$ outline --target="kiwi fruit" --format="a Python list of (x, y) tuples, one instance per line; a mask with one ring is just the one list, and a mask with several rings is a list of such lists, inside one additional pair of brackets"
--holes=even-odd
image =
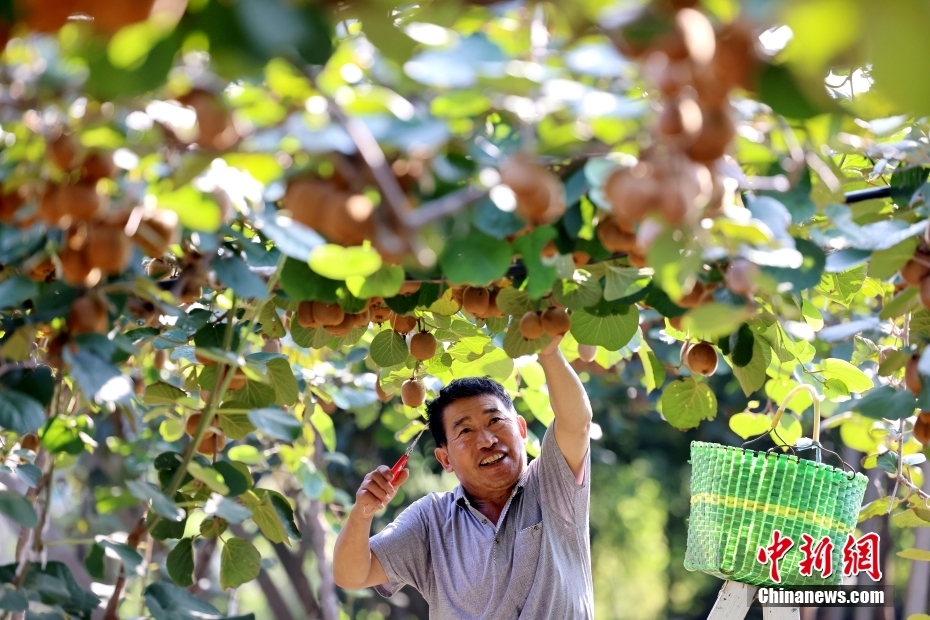
[[(198, 412), (190, 415), (185, 424), (186, 433), (192, 437), (194, 436), (202, 418), (202, 413)], [(216, 415), (210, 425), (213, 426), (217, 423)]]
[(195, 110), (197, 121), (197, 134), (194, 141), (205, 149), (218, 150), (225, 150), (230, 148), (238, 142), (240, 137), (232, 119), (231, 114), (219, 98), (212, 93), (201, 89), (194, 89), (179, 99), (180, 103)]
[(17, 14), (30, 30), (48, 33), (54, 33), (66, 24), (70, 15), (78, 11), (78, 3), (74, 0), (19, 0), (16, 4)]
[(397, 294), (400, 295), (410, 295), (419, 291), (421, 286), (421, 283), (417, 281), (408, 281), (403, 282), (399, 291)]
[(114, 275), (121, 273), (127, 268), (132, 258), (133, 249), (131, 241), (122, 230), (124, 228), (101, 223), (89, 227), (87, 232), (86, 255), (89, 266), (100, 270), (103, 274)]
[(615, 223), (612, 218), (607, 217), (602, 219), (597, 226), (596, 231), (597, 236), (604, 248), (611, 252), (628, 252), (634, 249), (636, 244), (636, 236), (632, 233), (621, 230)]
[(53, 226), (57, 225), (65, 215), (61, 207), (60, 195), (61, 191), (60, 186), (53, 184), (48, 184), (45, 189), (39, 201), (38, 208), (39, 217), (47, 224)]
[(478, 317), (483, 318), (487, 316), (488, 308), (489, 304), (490, 292), (486, 289), (478, 287), (467, 287), (464, 292), (462, 302), (463, 308), (468, 312)]
[(318, 322), (314, 320), (313, 309), (314, 302), (310, 301), (301, 301), (298, 305), (296, 316), (298, 324), (302, 327), (310, 329), (316, 328), (320, 326)]
[(739, 295), (746, 296), (752, 295), (755, 291), (757, 287), (757, 280), (759, 276), (759, 268), (753, 263), (743, 258), (738, 258), (731, 262), (725, 273), (725, 283), (727, 288), (731, 291)]
[(350, 314), (352, 318), (353, 323), (353, 327), (367, 327), (371, 322), (371, 312), (367, 307), (359, 312)]
[(168, 354), (167, 350), (163, 349), (159, 349), (154, 352), (153, 359), (153, 368), (159, 371), (163, 369), (166, 362), (168, 358)]
[(86, 295), (76, 299), (72, 305), (67, 322), (70, 333), (74, 335), (85, 333), (91, 333), (106, 334), (109, 328), (109, 321), (105, 303), (97, 296)]
[(591, 256), (586, 252), (578, 250), (573, 252), (572, 251), (572, 256), (574, 267), (578, 268), (588, 264), (591, 260)]
[(176, 242), (179, 232), (179, 221), (178, 216), (175, 212), (163, 209), (144, 209), (138, 224), (131, 236), (133, 241), (137, 244), (145, 255), (154, 258), (161, 257), (168, 253), (171, 244)]
[(709, 289), (699, 280), (694, 283), (694, 284), (690, 292), (685, 295), (675, 303), (679, 306), (685, 308), (693, 308), (699, 305), (703, 301), (705, 294)]
[(594, 360), (596, 356), (597, 352), (597, 346), (593, 345), (579, 344), (578, 347), (578, 352), (579, 358), (586, 362), (590, 362)]
[(677, 225), (682, 223), (687, 215), (690, 207), (690, 202), (682, 186), (676, 183), (669, 183), (662, 188), (658, 202), (659, 211), (664, 219), (669, 223), (673, 225)]
[(198, 453), (208, 456), (213, 456), (224, 449), (226, 445), (226, 437), (221, 433), (209, 429), (204, 435), (197, 448)]
[(194, 354), (196, 361), (205, 366), (212, 366), (218, 364), (215, 360), (204, 355), (198, 351), (195, 350)]
[(71, 221), (90, 221), (102, 213), (105, 209), (107, 204), (103, 196), (97, 192), (96, 185), (92, 183), (80, 182), (76, 184), (61, 186), (57, 193), (58, 209), (59, 217), (58, 221), (49, 223), (59, 224), (70, 218)]
[(7, 224), (13, 224), (16, 220), (16, 214), (18, 210), (25, 202), (24, 198), (16, 191), (12, 191), (7, 193), (0, 193), (0, 222)]
[(926, 308), (930, 309), (930, 275), (929, 275), (921, 280), (919, 287), (919, 295), (922, 305)]
[(425, 361), (430, 359), (436, 355), (437, 349), (437, 341), (434, 335), (424, 331), (413, 335), (410, 341), (409, 348), (411, 355), (416, 359), (420, 361)]
[(913, 259), (910, 259), (900, 270), (900, 275), (903, 281), (911, 286), (918, 286), (921, 282), (930, 272), (930, 255), (918, 252)]
[(312, 314), (313, 320), (321, 326), (336, 326), (342, 324), (345, 318), (345, 312), (337, 303), (327, 303), (319, 301), (312, 301)]
[(605, 184), (604, 191), (611, 207), (615, 220), (629, 222), (639, 222), (651, 208), (655, 206), (659, 198), (660, 186), (655, 176), (653, 166), (648, 162), (641, 161), (632, 168), (617, 170), (609, 176)]
[(356, 325), (356, 316), (350, 313), (344, 313), (342, 321), (336, 325), (325, 325), (324, 328), (329, 334), (339, 337), (344, 337), (348, 335)]
[(687, 367), (693, 372), (705, 376), (710, 376), (717, 370), (718, 360), (717, 354), (713, 346), (705, 342), (695, 344), (688, 349), (687, 354)]
[(380, 377), (377, 377), (375, 383), (375, 391), (378, 398), (381, 402), (387, 402), (391, 400), (392, 396), (384, 391), (382, 387)]
[(919, 357), (915, 355), (908, 360), (905, 366), (904, 380), (906, 388), (916, 395), (919, 395), (922, 389), (922, 379), (918, 371)]
[(542, 314), (541, 320), (543, 331), (551, 336), (559, 336), (563, 335), (569, 331), (571, 327), (571, 320), (565, 309), (559, 308), (550, 308)]
[(114, 33), (126, 26), (146, 20), (155, 4), (155, 0), (78, 0), (81, 10), (94, 18), (93, 23), (96, 28), (108, 33)]
[(426, 392), (425, 387), (421, 380), (413, 377), (403, 382), (401, 390), (402, 402), (407, 406), (413, 408), (421, 407), (425, 402)]
[(28, 450), (33, 452), (37, 452), (39, 447), (39, 440), (38, 436), (34, 433), (29, 433), (21, 437), (20, 442), (20, 449), (24, 450)]
[(528, 340), (535, 340), (539, 338), (543, 335), (544, 331), (540, 314), (533, 311), (527, 311), (521, 318), (519, 324), (519, 329), (524, 338)]
[(115, 177), (117, 172), (111, 151), (98, 150), (94, 150), (87, 155), (81, 166), (81, 178), (86, 181), (91, 182), (95, 182), (101, 179)]
[(416, 327), (417, 321), (415, 316), (409, 315), (399, 315), (395, 314), (390, 319), (390, 325), (394, 331), (400, 334), (406, 335)]
[(229, 384), (228, 389), (230, 391), (234, 391), (242, 388), (247, 384), (248, 378), (242, 370), (237, 368)]
[(730, 113), (729, 103), (723, 104), (702, 110), (702, 123), (700, 131), (691, 143), (685, 149), (686, 154), (694, 161), (703, 162), (711, 162), (723, 156), (727, 147), (735, 136), (735, 125)]
[(387, 306), (373, 306), (371, 309), (371, 321), (380, 324), (390, 320), (393, 315), (393, 311)]
[(627, 259), (630, 265), (639, 268), (644, 268), (648, 266), (648, 264), (646, 255), (634, 250), (627, 253)]
[(306, 177), (297, 177), (288, 183), (282, 203), (285, 209), (289, 210), (293, 219), (313, 229), (319, 229), (322, 219), (321, 206), (324, 198), (335, 191), (331, 183), (318, 179)]
[(913, 434), (915, 439), (925, 446), (930, 444), (930, 417), (925, 417), (922, 413), (915, 422), (913, 430)]
[(683, 8), (675, 14), (674, 20), (677, 33), (687, 51), (687, 58), (698, 67), (706, 67), (714, 58), (716, 47), (716, 35), (709, 19), (701, 12), (692, 8)]
[(60, 170), (68, 172), (77, 167), (80, 159), (80, 145), (71, 134), (63, 132), (59, 132), (47, 143), (47, 153), (48, 159), (54, 163)]
[(503, 318), (507, 315), (497, 306), (497, 298), (501, 289), (495, 288), (489, 292), (489, 298), (487, 315), (482, 318)]

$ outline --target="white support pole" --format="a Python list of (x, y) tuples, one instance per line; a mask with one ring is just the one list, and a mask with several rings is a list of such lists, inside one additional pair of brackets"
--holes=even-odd
[(743, 620), (755, 599), (757, 587), (735, 581), (726, 581), (718, 594), (717, 600), (711, 613), (707, 620)]

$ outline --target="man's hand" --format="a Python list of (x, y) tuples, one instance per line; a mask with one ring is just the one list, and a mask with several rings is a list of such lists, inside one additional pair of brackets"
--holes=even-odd
[(396, 480), (392, 480), (391, 470), (387, 465), (383, 465), (366, 475), (356, 494), (357, 502), (353, 512), (358, 511), (359, 515), (368, 519), (373, 518), (374, 513), (384, 508), (393, 498), (397, 490), (409, 477), (409, 470), (402, 469)]

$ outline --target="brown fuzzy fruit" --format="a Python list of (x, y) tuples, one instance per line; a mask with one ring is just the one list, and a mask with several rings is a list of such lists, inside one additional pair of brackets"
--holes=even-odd
[(923, 279), (930, 273), (930, 256), (918, 252), (913, 259), (909, 260), (900, 270), (900, 274), (903, 281), (911, 286), (918, 286)]
[(197, 448), (197, 452), (204, 455), (212, 456), (223, 450), (226, 445), (226, 437), (221, 433), (208, 430), (204, 435)]
[(85, 159), (81, 167), (81, 178), (90, 182), (95, 182), (101, 179), (108, 178), (113, 178), (117, 174), (117, 169), (114, 163), (112, 152), (96, 150), (90, 153)]
[(677, 305), (684, 308), (693, 308), (701, 304), (708, 288), (700, 281), (696, 281), (690, 292), (677, 301)]
[[(187, 434), (192, 437), (194, 436), (202, 418), (202, 414), (198, 412), (190, 415), (187, 420), (185, 425), (185, 429)], [(211, 426), (216, 424), (216, 418), (214, 415), (213, 423), (212, 421)]]
[(105, 334), (109, 328), (109, 323), (106, 306), (102, 300), (95, 296), (86, 295), (75, 300), (69, 314), (67, 323), (71, 334), (75, 335), (85, 333), (92, 333)]
[(592, 345), (578, 344), (578, 352), (579, 358), (586, 362), (590, 362), (594, 360), (596, 356), (597, 352), (597, 346)]
[(425, 402), (426, 392), (424, 384), (418, 378), (410, 378), (402, 384), (401, 394), (404, 405), (414, 408), (422, 406)]
[(723, 156), (727, 147), (735, 135), (735, 125), (730, 113), (729, 103), (703, 110), (701, 130), (686, 150), (688, 157), (695, 161), (702, 162), (711, 162)]
[(930, 274), (921, 280), (919, 287), (919, 294), (922, 305), (926, 308), (930, 308)]
[(168, 253), (171, 244), (176, 242), (179, 232), (179, 220), (176, 212), (163, 209), (146, 209), (142, 214), (137, 228), (132, 234), (132, 239), (148, 257), (161, 257)]
[(388, 306), (376, 306), (371, 308), (371, 321), (380, 324), (391, 319), (394, 313)]
[(121, 273), (127, 268), (132, 258), (133, 247), (131, 241), (120, 227), (102, 224), (89, 227), (87, 235), (86, 254), (89, 266), (100, 270), (103, 274), (114, 275)]
[(506, 316), (502, 310), (501, 311), (497, 304), (497, 298), (501, 289), (495, 289), (490, 292), (487, 316), (484, 318), (503, 318)]
[(528, 340), (535, 340), (539, 338), (543, 335), (544, 331), (540, 314), (533, 311), (527, 311), (521, 318), (519, 325), (519, 329), (524, 338)]
[(241, 369), (236, 369), (235, 373), (232, 378), (228, 386), (228, 390), (233, 391), (243, 388), (246, 384), (249, 378), (245, 374)]
[(73, 170), (77, 165), (79, 161), (80, 146), (70, 133), (60, 133), (47, 143), (47, 156), (58, 168), (66, 172)]
[(353, 327), (366, 327), (370, 324), (371, 320), (371, 314), (370, 309), (366, 308), (361, 311), (357, 313), (353, 313), (348, 315), (352, 317)]
[(758, 278), (760, 272), (758, 266), (743, 258), (736, 258), (729, 266), (726, 271), (725, 278), (726, 287), (731, 291), (739, 295), (746, 296), (752, 295), (756, 291)]
[(478, 317), (486, 318), (488, 310), (490, 293), (487, 289), (476, 287), (469, 287), (465, 289), (463, 296), (463, 308), (468, 312)]
[(581, 267), (588, 264), (591, 259), (590, 255), (586, 252), (578, 250), (572, 253), (573, 262), (576, 268)]
[(81, 11), (93, 16), (93, 22), (94, 26), (108, 33), (114, 33), (126, 26), (146, 20), (155, 4), (154, 0), (77, 0)]
[(918, 370), (919, 360), (919, 356), (914, 355), (909, 359), (905, 366), (904, 381), (906, 386), (913, 394), (917, 395), (921, 392), (922, 386), (922, 380)]
[(413, 335), (410, 341), (409, 348), (411, 354), (416, 360), (423, 361), (430, 359), (436, 355), (437, 349), (437, 339), (431, 334), (425, 331)]
[(97, 192), (95, 184), (80, 182), (73, 185), (62, 186), (57, 193), (58, 207), (61, 216), (58, 221), (49, 223), (59, 224), (63, 220), (69, 217), (74, 221), (88, 221), (98, 216), (106, 207), (106, 202), (103, 196)]
[(319, 327), (321, 325), (314, 319), (313, 310), (314, 302), (310, 301), (301, 301), (298, 306), (296, 316), (299, 326), (310, 329)]
[(0, 222), (7, 224), (13, 224), (16, 219), (16, 214), (18, 210), (25, 202), (24, 198), (16, 191), (12, 191), (8, 193), (0, 193)]
[(398, 333), (403, 335), (407, 334), (415, 328), (417, 323), (416, 317), (411, 315), (396, 315), (396, 314), (390, 318), (390, 324), (393, 330)]
[(154, 352), (153, 361), (153, 367), (157, 370), (162, 370), (168, 358), (168, 354), (167, 350), (163, 349), (159, 349)]
[(195, 142), (207, 149), (220, 150), (225, 150), (237, 143), (240, 137), (234, 124), (230, 113), (221, 100), (215, 94), (199, 89), (195, 89), (179, 99), (181, 103), (194, 109), (197, 117), (197, 126), (198, 130)]
[(169, 278), (172, 274), (174, 270), (172, 265), (168, 261), (163, 258), (154, 258), (146, 266), (146, 272), (148, 276), (156, 280), (163, 280)]
[(656, 178), (652, 165), (647, 162), (639, 162), (634, 168), (617, 170), (607, 179), (604, 189), (605, 194), (611, 205), (612, 212), (616, 220), (631, 222), (639, 222), (651, 208), (655, 207), (658, 200), (661, 187)]
[(417, 281), (405, 281), (401, 286), (398, 295), (409, 295), (420, 291), (421, 283)]
[(33, 433), (29, 433), (20, 438), (20, 449), (25, 450), (36, 452), (38, 451), (39, 443), (39, 439), (37, 435)]
[(323, 327), (327, 333), (339, 337), (344, 337), (348, 335), (356, 325), (356, 316), (350, 313), (346, 313), (343, 315), (343, 319), (338, 325), (328, 325)]
[(636, 236), (632, 233), (621, 230), (614, 222), (611, 218), (604, 218), (598, 225), (596, 229), (597, 236), (604, 248), (611, 252), (630, 252), (635, 248), (636, 242)]
[(298, 177), (289, 182), (282, 202), (284, 207), (291, 213), (293, 219), (313, 229), (319, 229), (322, 221), (322, 214), (321, 207), (325, 198), (336, 190), (330, 182), (318, 179), (305, 177)]
[(314, 301), (312, 308), (312, 316), (315, 322), (322, 326), (336, 326), (341, 324), (345, 317), (345, 312), (337, 303), (327, 303), (319, 301)]
[(717, 368), (718, 360), (716, 352), (712, 345), (703, 342), (695, 344), (689, 348), (686, 354), (687, 360), (686, 366), (693, 372), (705, 376), (713, 375)]
[(196, 361), (205, 366), (213, 366), (217, 364), (215, 360), (211, 358), (206, 356), (198, 351), (195, 350), (194, 354)]
[(545, 332), (551, 336), (558, 336), (563, 335), (569, 331), (571, 327), (571, 320), (566, 310), (559, 308), (550, 308), (543, 313), (542, 318), (542, 327)]
[(913, 430), (914, 438), (922, 444), (926, 446), (926, 445), (930, 444), (930, 419), (921, 414), (915, 422)]

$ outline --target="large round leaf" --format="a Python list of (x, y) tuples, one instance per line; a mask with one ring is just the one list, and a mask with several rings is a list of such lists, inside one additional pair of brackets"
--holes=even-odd
[(454, 284), (467, 284), (483, 286), (505, 275), (511, 263), (512, 253), (511, 247), (507, 243), (476, 230), (472, 230), (467, 236), (449, 239), (439, 260), (448, 281)]
[(618, 350), (628, 343), (636, 332), (638, 325), (639, 316), (638, 309), (632, 305), (627, 313), (601, 317), (590, 314), (582, 310), (577, 310), (572, 313), (572, 323), (571, 332), (578, 343), (583, 344), (601, 346), (608, 350), (614, 351)]
[(696, 382), (692, 379), (681, 379), (670, 384), (664, 389), (661, 399), (662, 414), (672, 426), (681, 430), (685, 430), (696, 427), (704, 420), (711, 420), (715, 417), (717, 410), (717, 400), (712, 390), (705, 384)]

